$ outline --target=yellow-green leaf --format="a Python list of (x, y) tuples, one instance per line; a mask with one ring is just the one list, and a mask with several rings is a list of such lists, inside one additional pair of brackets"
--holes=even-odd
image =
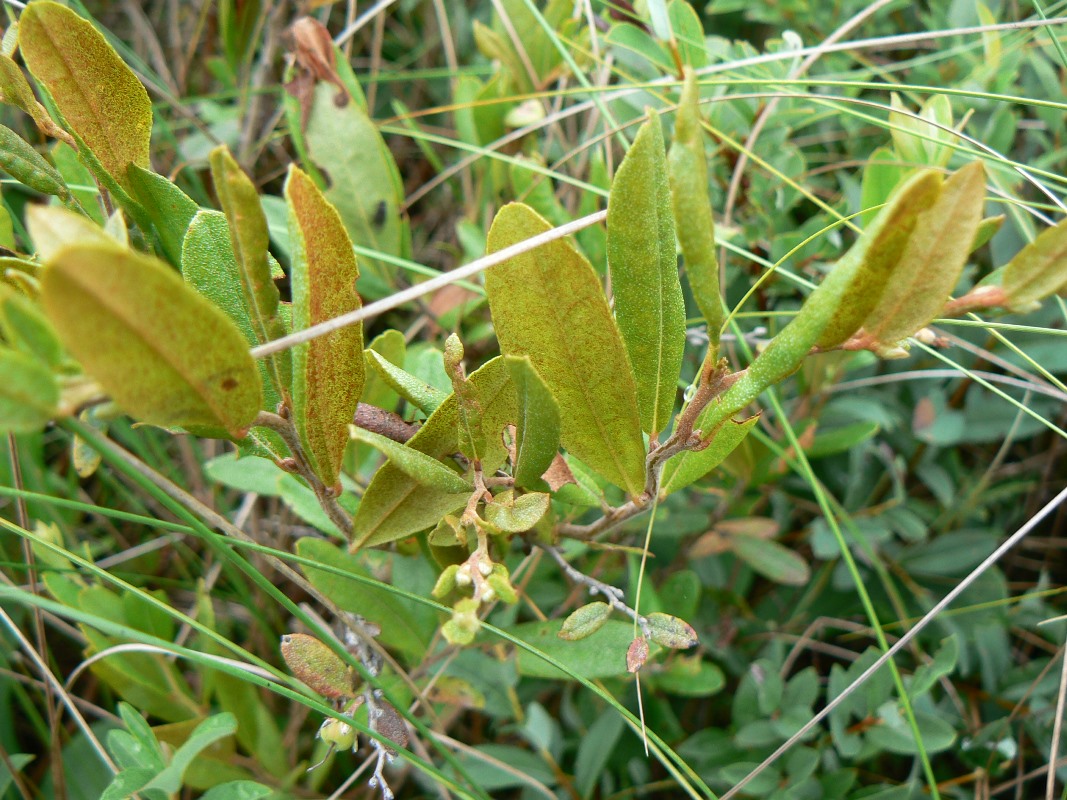
[(688, 69), (675, 122), (674, 137), (668, 156), (672, 203), (678, 239), (684, 260), (685, 273), (698, 308), (707, 322), (710, 358), (714, 359), (718, 347), (723, 314), (719, 283), (719, 269), (715, 248), (714, 220), (708, 190), (708, 179), (703, 130), (700, 123), (699, 106), (699, 85), (693, 72)]
[[(728, 420), (715, 432), (710, 444), (701, 451), (685, 451), (673, 457), (665, 464), (661, 478), (662, 494), (667, 495), (686, 487), (706, 475), (722, 463), (744, 439), (760, 417), (757, 415), (740, 422)], [(705, 436), (713, 432), (704, 430)]]
[(63, 359), (62, 348), (54, 330), (36, 303), (6, 284), (0, 284), (0, 332), (6, 342), (14, 348), (36, 358), (39, 362), (50, 368), (58, 367)]
[(544, 484), (541, 477), (551, 464), (558, 451), (560, 443), (560, 417), (558, 404), (527, 357), (519, 356), (506, 356), (505, 360), (518, 396), (518, 418), (515, 441), (515, 463), (513, 469), (515, 484), (520, 487), (543, 488)]
[(638, 405), (642, 430), (655, 434), (666, 428), (673, 412), (685, 341), (685, 312), (677, 265), (674, 220), (661, 122), (652, 111), (621, 164), (613, 182), (608, 202), (607, 231), (608, 261), (615, 301), (615, 316), (636, 380)]
[(260, 378), (244, 337), (219, 309), (187, 287), (175, 271), (158, 260), (111, 244), (90, 243), (65, 247), (54, 254), (41, 279), (43, 306), (65, 347), (126, 412), (141, 421), (164, 426), (220, 426), (236, 437), (242, 436), (261, 407)]
[(56, 253), (70, 245), (96, 243), (106, 246), (115, 246), (124, 249), (100, 227), (85, 217), (67, 209), (55, 206), (29, 205), (26, 211), (26, 219), (27, 227), (36, 250), (37, 258), (44, 262), (50, 261)]
[(646, 620), (650, 630), (649, 634), (652, 641), (665, 647), (676, 649), (687, 649), (698, 644), (699, 640), (692, 626), (677, 616), (658, 612), (647, 615)]
[(601, 628), (611, 615), (612, 609), (610, 605), (604, 602), (597, 601), (585, 605), (572, 612), (564, 621), (557, 635), (562, 639), (569, 641), (578, 641), (591, 635)]
[[(376, 472), (361, 501), (353, 521), (354, 532), (352, 550), (388, 543), (433, 526), (444, 516), (463, 507), (469, 498), (470, 493), (451, 493), (428, 489), (388, 463)], [(497, 431), (497, 435), (488, 437), (489, 448), (483, 459), (482, 468), (490, 473), (503, 463), (506, 453), (499, 435), (507, 424), (514, 424), (518, 414), (515, 391), (502, 358), (490, 360), (468, 378), (476, 390), (482, 413), (483, 431)], [(450, 394), (406, 445), (436, 459), (443, 459), (457, 451), (459, 442), (457, 405), (455, 396)]]
[(55, 414), (60, 398), (58, 385), (51, 372), (31, 355), (0, 346), (0, 432), (25, 433), (36, 432), (43, 428)]
[[(486, 272), (486, 287), (496, 331), (503, 353), (528, 357), (560, 405), (562, 445), (604, 476), (634, 496), (641, 494), (645, 480), (645, 449), (640, 428), (636, 388), (622, 341), (597, 278), (587, 260), (567, 240), (557, 239), (529, 252), (514, 257)], [(550, 226), (526, 205), (512, 203), (500, 210), (489, 233), (487, 251), (493, 253), (547, 231)]]
[(300, 633), (281, 636), (281, 652), (284, 660), (292, 673), (317, 693), (331, 699), (347, 699), (355, 694), (354, 672), (323, 642), (312, 636)]
[(485, 505), (485, 520), (503, 533), (520, 533), (532, 529), (548, 510), (551, 497), (546, 493), (535, 492), (516, 496), (514, 491), (509, 489), (501, 492), (495, 496), (491, 502)]
[(473, 492), (473, 485), (440, 461), (420, 451), (394, 441), (375, 432), (352, 426), (350, 429), (352, 438), (366, 443), (378, 450), (389, 459), (389, 463), (393, 465), (401, 472), (423, 486), (449, 493)]
[(941, 193), (942, 178), (934, 170), (924, 170), (917, 173), (895, 190), (872, 222), (836, 266), (834, 270), (854, 269), (853, 274), (841, 294), (840, 306), (816, 342), (823, 349), (835, 348), (856, 332), (887, 289), (901, 281), (897, 270), (907, 270), (904, 254), (922, 213), (931, 208)]
[(1046, 229), (1033, 241), (1016, 254), (1004, 268), (1002, 286), (1010, 308), (1014, 310), (1028, 310), (1038, 301), (1055, 292), (1062, 291), (1067, 285), (1067, 220), (1062, 220), (1057, 225)]
[[(294, 420), (308, 459), (319, 478), (328, 486), (334, 485), (339, 474), (348, 433), (364, 383), (364, 368), (362, 323), (335, 331), (294, 348), (292, 395)], [(292, 251), (293, 328), (301, 330), (359, 308), (361, 304), (355, 286), (359, 272), (351, 242), (336, 209), (329, 203), (308, 175), (292, 166), (285, 187)]]
[(985, 195), (985, 176), (982, 162), (976, 161), (962, 168), (945, 181), (937, 202), (919, 217), (895, 270), (880, 299), (863, 322), (863, 334), (887, 346), (891, 346), (911, 335), (935, 318), (957, 284), (981, 221)]
[(72, 10), (54, 2), (32, 2), (22, 13), (19, 23), (20, 50), (31, 73), (49, 92), (64, 120), (86, 144), (109, 175), (126, 190), (130, 190), (126, 167), (131, 163), (147, 168), (152, 124), (151, 103), (144, 87), (99, 31)]
[(16, 106), (31, 116), (40, 132), (45, 135), (61, 139), (74, 147), (74, 141), (49, 115), (46, 109), (38, 102), (34, 93), (21, 69), (7, 53), (0, 56), (0, 101)]

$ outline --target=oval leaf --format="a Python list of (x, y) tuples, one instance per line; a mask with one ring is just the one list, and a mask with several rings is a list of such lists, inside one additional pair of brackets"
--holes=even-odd
[(598, 601), (583, 606), (571, 613), (564, 621), (558, 634), (559, 638), (569, 641), (575, 641), (583, 639), (591, 635), (601, 628), (610, 616), (612, 610), (609, 604)]
[(305, 634), (296, 633), (281, 636), (281, 652), (284, 660), (292, 673), (314, 691), (330, 699), (341, 699), (351, 697), (354, 693), (353, 678), (349, 667), (326, 645), (315, 637)]
[(678, 617), (660, 612), (650, 613), (646, 618), (649, 629), (650, 638), (658, 644), (673, 649), (687, 649), (698, 644), (699, 640), (695, 631), (688, 623)]
[(381, 435), (352, 425), (350, 429), (352, 438), (367, 443), (382, 452), (396, 468), (423, 486), (449, 493), (473, 492), (473, 486), (438, 460), (415, 449), (396, 442)]
[(509, 533), (519, 533), (532, 529), (548, 510), (550, 498), (547, 493), (530, 493), (515, 497), (513, 491), (507, 490), (495, 496), (492, 501), (485, 506), (485, 516), (487, 521), (501, 531)]
[(131, 190), (126, 167), (131, 163), (148, 168), (152, 116), (151, 103), (144, 87), (103, 36), (92, 24), (69, 9), (55, 2), (34, 2), (26, 8), (19, 19), (19, 47), (30, 72), (48, 90), (64, 120), (89, 148), (106, 172), (127, 191)]
[(0, 433), (29, 433), (41, 430), (55, 414), (60, 398), (59, 389), (54, 376), (31, 355), (0, 346)]
[[(514, 257), (488, 271), (485, 280), (494, 324), (503, 353), (528, 357), (560, 405), (562, 445), (618, 486), (637, 497), (643, 489), (645, 478), (645, 449), (640, 428), (636, 389), (622, 342), (598, 280), (587, 260), (567, 241), (559, 238), (532, 251)], [(495, 252), (545, 232), (551, 226), (528, 207), (513, 202), (498, 212), (488, 237), (487, 252)]]
[(649, 120), (643, 124), (617, 172), (609, 196), (607, 220), (607, 249), (616, 320), (636, 378), (638, 405), (642, 429), (655, 434), (666, 428), (673, 413), (685, 342), (685, 309), (678, 273), (674, 222), (661, 122), (653, 111)]
[(163, 426), (219, 426), (240, 439), (261, 407), (260, 377), (243, 336), (219, 309), (190, 289), (171, 268), (155, 259), (111, 245), (95, 244), (69, 246), (56, 253), (44, 272), (41, 283), (43, 306), (64, 345), (125, 411), (142, 421)]
[(798, 586), (805, 585), (811, 578), (810, 568), (801, 556), (776, 541), (764, 539), (752, 536), (740, 535), (731, 538), (732, 549), (735, 554), (761, 575), (777, 583)]
[[(294, 348), (292, 395), (294, 421), (309, 461), (317, 476), (328, 486), (336, 484), (348, 435), (364, 382), (362, 323), (335, 331)], [(362, 304), (354, 286), (359, 273), (352, 245), (336, 209), (330, 204), (307, 175), (295, 167), (291, 167), (285, 187), (292, 252), (293, 329), (301, 330), (358, 308)]]

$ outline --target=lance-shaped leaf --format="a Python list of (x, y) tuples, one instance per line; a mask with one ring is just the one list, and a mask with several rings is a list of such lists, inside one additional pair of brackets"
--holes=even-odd
[(43, 305), (64, 346), (103, 387), (122, 408), (138, 420), (163, 426), (219, 426), (240, 439), (261, 407), (260, 378), (244, 337), (219, 309), (185, 285), (173, 269), (158, 260), (111, 244), (92, 243), (69, 246), (55, 254), (44, 272), (41, 283)]
[(429, 416), (449, 395), (417, 378), (390, 361), (374, 350), (365, 351), (366, 361), (383, 381), (399, 395)]
[(126, 172), (135, 198), (142, 204), (154, 227), (164, 254), (174, 266), (181, 268), (182, 249), (186, 234), (194, 218), (200, 210), (198, 205), (169, 179), (131, 163)]
[(389, 463), (421, 485), (447, 493), (473, 492), (473, 485), (440, 461), (420, 451), (396, 442), (381, 435), (352, 425), (350, 429), (352, 438), (367, 443), (378, 450), (389, 459)]
[[(352, 422), (364, 381), (362, 323), (335, 331), (294, 348), (292, 394), (294, 421), (309, 461), (319, 478), (329, 487), (336, 483), (348, 434), (348, 425)], [(351, 242), (338, 214), (307, 174), (292, 166), (285, 186), (292, 251), (293, 328), (301, 330), (358, 308), (361, 302), (354, 286), (359, 273)]]
[(24, 185), (43, 194), (53, 195), (65, 200), (70, 200), (71, 194), (59, 172), (30, 145), (7, 126), (0, 125), (0, 168)]
[(1029, 310), (1040, 300), (1055, 292), (1062, 292), (1067, 285), (1067, 220), (1062, 220), (1056, 225), (1045, 230), (1032, 242), (1019, 251), (1003, 269), (1002, 287), (1009, 309), (1022, 311)]
[(649, 120), (642, 125), (631, 148), (623, 160), (613, 182), (608, 202), (607, 231), (608, 261), (615, 301), (615, 315), (636, 379), (638, 405), (642, 430), (656, 434), (668, 426), (674, 407), (685, 342), (685, 312), (677, 265), (674, 221), (661, 122), (653, 111)]
[(505, 360), (517, 393), (518, 403), (518, 419), (515, 438), (515, 462), (513, 468), (513, 477), (517, 486), (537, 488), (545, 486), (541, 477), (551, 465), (557, 454), (560, 443), (560, 416), (558, 404), (527, 357), (506, 355)]
[[(256, 188), (223, 145), (213, 150), (210, 159), (213, 182), (228, 223), (229, 236), (248, 315), (258, 344), (285, 336), (285, 325), (279, 315), (279, 292), (273, 280), (268, 256), (269, 236), (267, 223)], [(291, 356), (288, 350), (267, 357), (272, 377), (279, 392), (283, 395), (287, 392), (292, 380)]]
[(667, 495), (686, 487), (706, 475), (722, 463), (740, 444), (746, 437), (759, 419), (758, 414), (741, 422), (727, 420), (716, 432), (704, 431), (705, 436), (714, 433), (709, 445), (702, 450), (696, 451), (685, 451), (673, 457), (665, 463), (661, 478), (662, 494)]
[[(354, 534), (351, 550), (388, 543), (433, 526), (446, 515), (463, 508), (471, 493), (451, 493), (428, 489), (389, 463), (377, 471), (362, 498), (353, 521)], [(515, 391), (503, 360), (497, 357), (469, 376), (469, 382), (477, 389), (483, 428), (487, 433), (487, 451), (482, 460), (483, 470), (490, 472), (502, 464), (507, 454), (499, 435), (507, 424), (514, 424), (517, 414)], [(456, 452), (459, 443), (457, 402), (454, 395), (450, 394), (406, 445), (436, 459), (442, 459)], [(498, 434), (489, 437), (488, 432), (496, 430)]]
[[(886, 204), (841, 261), (855, 264), (854, 275), (843, 292), (840, 306), (817, 341), (820, 347), (828, 349), (838, 346), (855, 333), (882, 296), (888, 285), (897, 281), (895, 271), (898, 265), (903, 267), (903, 255), (920, 215), (934, 204), (941, 191), (941, 176), (933, 170), (924, 170), (917, 173), (892, 193)], [(840, 263), (834, 269), (849, 269), (849, 265)]]
[[(586, 259), (566, 240), (557, 239), (529, 252), (514, 257), (486, 272), (486, 287), (495, 328), (503, 353), (528, 357), (560, 405), (562, 445), (609, 480), (636, 497), (643, 489), (645, 477), (645, 451), (637, 408), (636, 389), (622, 342), (596, 275)], [(500, 210), (489, 233), (487, 251), (493, 253), (547, 231), (550, 226), (527, 206), (512, 203)]]
[(940, 312), (958, 281), (981, 222), (985, 193), (984, 167), (977, 161), (959, 170), (944, 182), (938, 201), (920, 216), (900, 258), (900, 263), (877, 303), (864, 321), (860, 337), (891, 347), (926, 325)]
[(60, 397), (56, 380), (50, 371), (31, 355), (0, 346), (0, 433), (29, 433), (41, 430), (56, 413)]
[(464, 374), (462, 364), (464, 349), (459, 337), (454, 332), (446, 340), (443, 357), (444, 368), (451, 382), (456, 399), (459, 416), (459, 451), (470, 460), (480, 462), (481, 455), (486, 449), (486, 435), (481, 423), (481, 411), (476, 389), (471, 385)]
[(717, 353), (723, 314), (719, 283), (719, 269), (715, 249), (713, 216), (708, 190), (707, 162), (699, 111), (699, 86), (694, 72), (687, 70), (675, 122), (674, 137), (668, 156), (671, 195), (678, 240), (684, 260), (685, 272), (699, 311), (707, 321), (709, 344), (709, 357), (713, 359)]
[(103, 168), (126, 192), (131, 190), (126, 167), (131, 163), (147, 168), (152, 124), (151, 103), (144, 87), (99, 31), (73, 11), (55, 2), (33, 2), (23, 11), (19, 23), (20, 50), (31, 73), (49, 92), (64, 120), (93, 153)]
[(396, 329), (388, 329), (377, 336), (371, 341), (364, 353), (366, 366), (364, 390), (360, 401), (390, 411), (395, 410), (399, 398), (397, 393), (380, 375), (372, 362), (371, 352), (382, 358), (384, 362), (394, 366), (404, 363), (406, 344), (403, 334)]

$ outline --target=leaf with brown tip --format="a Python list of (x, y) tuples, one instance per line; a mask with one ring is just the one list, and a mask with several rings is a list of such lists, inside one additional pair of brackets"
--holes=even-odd
[(41, 280), (42, 303), (64, 346), (128, 414), (141, 421), (163, 426), (218, 426), (240, 439), (261, 407), (260, 377), (243, 336), (220, 310), (190, 288), (173, 269), (156, 259), (108, 243), (94, 242), (62, 248), (49, 261)]
[[(340, 329), (294, 348), (292, 394), (294, 422), (312, 468), (327, 487), (337, 483), (349, 431), (364, 383), (364, 365), (362, 323)], [(285, 185), (292, 253), (293, 329), (302, 330), (359, 308), (361, 303), (355, 287), (359, 272), (351, 242), (336, 209), (329, 203), (308, 175), (292, 166)]]
[(127, 192), (131, 191), (126, 170), (130, 162), (148, 168), (152, 116), (151, 103), (144, 87), (103, 36), (92, 24), (68, 8), (53, 1), (32, 2), (22, 13), (19, 23), (19, 43), (24, 60), (36, 80), (47, 89), (67, 124), (86, 144), (109, 175)]

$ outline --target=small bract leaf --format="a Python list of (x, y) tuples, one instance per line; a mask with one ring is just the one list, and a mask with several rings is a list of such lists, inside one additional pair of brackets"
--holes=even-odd
[(163, 426), (203, 425), (221, 427), (240, 439), (260, 408), (261, 395), (259, 375), (244, 338), (223, 313), (190, 289), (170, 267), (151, 257), (120, 249), (117, 245), (96, 243), (66, 247), (54, 255), (41, 280), (43, 306), (65, 347), (101, 385), (123, 409), (138, 420)]
[(975, 238), (970, 247), (970, 251), (973, 252), (987, 243), (1001, 228), (1006, 219), (1006, 215), (999, 215), (982, 219), (975, 234)]
[(607, 222), (607, 246), (616, 320), (636, 379), (638, 405), (642, 430), (656, 434), (666, 428), (673, 412), (685, 341), (685, 313), (677, 263), (674, 220), (661, 122), (654, 111), (643, 125), (617, 171), (609, 196)]
[(70, 199), (70, 192), (58, 171), (31, 146), (7, 126), (0, 125), (0, 167), (18, 181), (28, 187), (43, 194), (53, 195), (66, 199)]
[(649, 645), (647, 640), (643, 637), (639, 637), (632, 640), (626, 652), (626, 668), (628, 673), (637, 673), (647, 661), (649, 653)]
[(459, 451), (470, 460), (478, 462), (487, 445), (486, 434), (482, 426), (481, 411), (477, 396), (477, 391), (468, 381), (463, 371), (462, 365), (464, 350), (461, 340), (454, 332), (446, 340), (443, 358), (443, 365), (452, 385), (454, 394), (456, 398), (459, 417)]
[[(636, 389), (623, 345), (597, 278), (588, 262), (566, 240), (558, 239), (497, 265), (486, 273), (486, 287), (496, 331), (503, 353), (528, 357), (560, 406), (562, 444), (606, 478), (636, 497), (644, 488), (645, 452), (637, 406)], [(527, 206), (512, 203), (499, 211), (488, 236), (487, 252), (493, 253), (547, 231), (550, 226)]]
[(281, 637), (281, 653), (287, 665), (294, 675), (319, 694), (330, 699), (348, 698), (354, 695), (353, 676), (351, 669), (326, 645), (315, 637), (305, 634), (293, 633)]
[(473, 492), (473, 485), (436, 459), (413, 448), (405, 446), (377, 433), (353, 426), (349, 427), (352, 438), (367, 443), (382, 452), (396, 468), (423, 486), (449, 493)]
[(59, 389), (53, 374), (31, 355), (0, 346), (0, 433), (30, 433), (40, 431), (55, 416), (60, 397)]
[(1027, 310), (1044, 297), (1056, 292), (1062, 292), (1067, 285), (1067, 220), (1062, 220), (1056, 225), (1046, 229), (1033, 241), (1016, 254), (1005, 267), (1001, 284), (1011, 310)]
[(673, 649), (686, 649), (694, 646), (699, 643), (695, 630), (686, 622), (678, 617), (663, 613), (658, 612), (647, 615), (650, 639), (658, 644)]
[(962, 168), (945, 181), (938, 201), (920, 216), (900, 258), (898, 266), (877, 303), (864, 321), (861, 336), (891, 346), (911, 335), (934, 319), (941, 310), (957, 283), (971, 249), (981, 217), (985, 194), (985, 176), (982, 162), (976, 161)]
[(66, 7), (54, 2), (32, 2), (23, 12), (19, 21), (19, 42), (22, 55), (31, 73), (48, 91), (67, 125), (83, 140), (106, 171), (127, 191), (131, 190), (126, 167), (131, 163), (148, 168), (152, 116), (151, 103), (144, 87), (103, 36), (91, 23)]
[(584, 638), (594, 633), (601, 628), (611, 615), (611, 606), (604, 602), (596, 601), (583, 606), (571, 613), (564, 621), (558, 634), (559, 638), (570, 641), (576, 641)]
[[(355, 324), (294, 347), (292, 395), (294, 421), (310, 463), (318, 477), (328, 486), (336, 484), (348, 433), (364, 383), (364, 368), (362, 324)], [(351, 242), (336, 209), (330, 204), (307, 175), (292, 166), (285, 186), (292, 250), (293, 329), (302, 330), (358, 308), (361, 304), (355, 286), (359, 273)]]
[(541, 519), (548, 510), (550, 497), (547, 493), (532, 493), (515, 496), (513, 491), (507, 490), (495, 496), (492, 501), (485, 506), (485, 520), (501, 531), (509, 533), (517, 533), (529, 530)]
[(740, 422), (728, 420), (714, 434), (709, 445), (701, 451), (685, 451), (671, 458), (664, 466), (661, 478), (662, 494), (667, 495), (685, 487), (700, 479), (721, 464), (745, 438), (759, 419), (759, 414)]
[(128, 168), (127, 175), (135, 198), (142, 204), (154, 227), (164, 254), (174, 266), (181, 268), (182, 246), (189, 228), (200, 207), (169, 179), (131, 163)]
[(703, 131), (700, 122), (699, 104), (700, 92), (695, 73), (688, 68), (675, 122), (674, 137), (668, 156), (670, 183), (674, 217), (688, 281), (698, 308), (707, 322), (709, 357), (713, 359), (717, 353), (723, 313), (719, 284), (719, 270), (715, 248), (714, 220), (708, 190), (708, 173)]
[(438, 578), (431, 593), (433, 597), (439, 600), (444, 598), (456, 588), (456, 578), (459, 568), (458, 564), (451, 564), (444, 569)]
[(558, 454), (559, 444), (560, 418), (558, 405), (529, 359), (521, 356), (506, 356), (505, 360), (518, 396), (518, 420), (515, 439), (515, 460), (513, 475), (516, 485), (522, 487), (543, 488), (543, 476), (550, 467)]
[(429, 416), (449, 395), (415, 377), (373, 350), (366, 350), (365, 355), (367, 363), (372, 367), (381, 379), (401, 397), (414, 405)]

